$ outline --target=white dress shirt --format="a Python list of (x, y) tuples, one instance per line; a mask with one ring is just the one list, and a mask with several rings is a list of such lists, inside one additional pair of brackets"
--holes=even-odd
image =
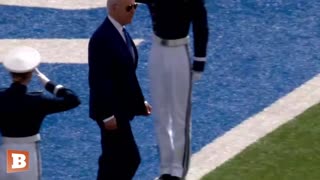
[(125, 28), (121, 25), (113, 18), (109, 15), (108, 17), (112, 24), (113, 24), (120, 34), (125, 42), (126, 42), (125, 36), (123, 32), (123, 28)]

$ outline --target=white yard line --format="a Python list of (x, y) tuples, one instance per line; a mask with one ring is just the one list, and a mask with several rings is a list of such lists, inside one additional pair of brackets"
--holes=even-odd
[[(88, 55), (87, 53), (88, 49), (88, 39), (69, 39), (71, 40), (63, 39), (0, 39), (0, 63), (3, 59), (2, 57), (7, 51), (15, 46), (24, 45), (30, 46), (36, 48), (40, 53), (42, 57), (42, 62), (47, 63), (87, 63)], [(135, 44), (138, 45), (144, 40), (142, 39), (134, 39)]]
[(261, 112), (249, 118), (234, 128), (204, 147), (198, 152), (193, 155), (191, 159), (191, 163), (189, 173), (186, 180), (199, 180), (204, 175), (216, 168), (243, 150), (248, 146), (285, 123), (302, 113), (308, 108), (318, 103), (320, 99), (320, 74), (305, 83), (304, 84), (266, 108)]
[(86, 9), (95, 8), (106, 7), (106, 0), (0, 0), (0, 5), (12, 5), (17, 6), (36, 7), (48, 8), (67, 9)]

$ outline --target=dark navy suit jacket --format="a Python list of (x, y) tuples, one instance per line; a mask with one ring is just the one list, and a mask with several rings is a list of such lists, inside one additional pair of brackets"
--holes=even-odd
[(144, 103), (144, 99), (135, 71), (137, 67), (138, 59), (138, 55), (137, 50), (131, 38), (131, 41), (134, 46), (135, 60), (132, 56), (124, 40), (118, 31), (111, 22), (107, 16), (104, 21), (93, 34), (89, 42), (88, 52), (89, 76), (88, 78), (90, 91), (89, 104), (89, 114), (92, 119), (100, 121), (113, 115), (115, 116), (117, 120), (132, 120), (135, 115), (146, 115), (146, 109)]

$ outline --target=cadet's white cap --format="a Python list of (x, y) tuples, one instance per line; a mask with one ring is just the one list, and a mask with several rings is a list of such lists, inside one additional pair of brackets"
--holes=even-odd
[(31, 47), (25, 46), (19, 46), (9, 51), (7, 55), (4, 57), (3, 64), (6, 69), (11, 72), (18, 73), (32, 72), (40, 63), (41, 59), (40, 53), (35, 49)]

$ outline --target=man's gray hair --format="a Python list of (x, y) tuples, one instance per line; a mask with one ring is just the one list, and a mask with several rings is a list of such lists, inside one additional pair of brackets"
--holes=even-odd
[(106, 5), (108, 10), (110, 10), (110, 9), (113, 5), (118, 3), (120, 1), (118, 0), (107, 0), (107, 1)]

